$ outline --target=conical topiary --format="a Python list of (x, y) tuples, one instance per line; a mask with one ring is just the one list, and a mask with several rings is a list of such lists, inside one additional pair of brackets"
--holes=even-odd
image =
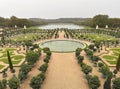
[(119, 54), (116, 65), (116, 70), (118, 70), (119, 72), (120, 66), (120, 54)]
[(7, 49), (7, 53), (8, 59), (9, 67), (12, 73), (15, 72), (13, 68), (13, 66), (10, 55), (9, 51)]

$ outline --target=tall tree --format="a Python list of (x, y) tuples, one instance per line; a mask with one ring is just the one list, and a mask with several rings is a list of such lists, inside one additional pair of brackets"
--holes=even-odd
[(2, 17), (0, 17), (0, 26), (4, 26), (5, 23), (5, 19)]
[(97, 15), (93, 17), (92, 21), (92, 25), (94, 28), (97, 24), (99, 27), (105, 27), (108, 21), (108, 15)]
[(104, 89), (111, 89), (111, 80), (113, 76), (112, 72), (110, 71), (109, 70), (107, 78), (104, 84)]
[(104, 89), (111, 89), (111, 84), (110, 86), (111, 82), (111, 79), (107, 78), (104, 84)]
[(13, 72), (13, 66), (10, 55), (9, 51), (7, 50), (8, 61), (11, 72)]
[(120, 66), (120, 54), (119, 54), (116, 65), (116, 70), (118, 70), (119, 72)]

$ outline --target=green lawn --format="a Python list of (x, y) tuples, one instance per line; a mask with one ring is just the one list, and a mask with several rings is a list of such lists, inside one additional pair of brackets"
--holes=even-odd
[(4, 62), (4, 63), (8, 64), (7, 53), (7, 51), (8, 49), (12, 60), (13, 65), (14, 64), (19, 64), (24, 57), (23, 55), (15, 55), (14, 52), (16, 49), (17, 48), (8, 48), (3, 51), (3, 50), (0, 51), (2, 54), (0, 57), (0, 61)]
[(0, 52), (4, 50), (2, 49), (0, 49)]
[(105, 55), (101, 56), (109, 63), (112, 64), (116, 64), (118, 56), (120, 53), (120, 48), (111, 48), (110, 50), (114, 53), (111, 55)]
[[(14, 64), (19, 64), (19, 62), (25, 57), (21, 55), (16, 55), (18, 56), (11, 56), (12, 62)], [(0, 58), (0, 61), (4, 62), (4, 63), (8, 64), (8, 60), (7, 57), (2, 57), (4, 58)]]
[(100, 41), (101, 40), (105, 41), (110, 40), (115, 40), (115, 38), (114, 37), (102, 34), (84, 34), (84, 37), (91, 40), (95, 40)]
[(0, 69), (1, 69), (5, 66), (2, 65), (0, 65)]
[(115, 51), (120, 53), (120, 48), (112, 48), (109, 50)]
[(29, 34), (24, 34), (26, 35), (22, 34), (16, 35), (10, 38), (10, 40), (17, 41), (29, 40), (33, 40), (39, 38), (46, 38), (47, 36), (47, 34), (43, 33), (45, 34), (41, 36), (41, 34), (40, 33), (36, 34), (38, 33), (31, 34), (33, 33), (27, 33)]
[(118, 62), (115, 61), (106, 61), (113, 65), (114, 65)]
[(117, 59), (118, 58), (112, 55), (104, 55), (103, 58), (109, 60)]

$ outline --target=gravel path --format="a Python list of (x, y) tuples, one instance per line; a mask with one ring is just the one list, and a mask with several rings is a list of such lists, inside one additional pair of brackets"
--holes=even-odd
[(54, 53), (53, 52), (52, 57), (50, 61), (48, 69), (46, 73), (46, 78), (42, 86), (42, 89), (89, 89), (88, 86), (88, 85), (83, 73), (82, 72), (80, 67), (75, 58), (75, 57), (74, 53)]

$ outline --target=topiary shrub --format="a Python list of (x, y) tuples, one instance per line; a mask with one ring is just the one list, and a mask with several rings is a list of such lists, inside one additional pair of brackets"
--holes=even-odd
[(12, 77), (12, 78), (8, 80), (8, 84), (10, 88), (11, 89), (18, 89), (18, 88), (20, 84), (20, 83), (19, 79), (15, 76)]
[(77, 48), (75, 52), (76, 56), (80, 55), (80, 52), (83, 50), (81, 48)]
[(15, 71), (13, 68), (12, 60), (11, 59), (9, 51), (7, 50), (8, 61), (10, 70), (11, 70), (11, 73), (14, 73)]
[(120, 77), (117, 78), (116, 78), (111, 82), (113, 82), (113, 86), (112, 84), (113, 88), (114, 89), (120, 89)]
[(25, 58), (29, 65), (33, 65), (35, 63), (37, 63), (35, 62), (39, 60), (39, 54), (35, 52), (31, 51), (27, 53), (26, 54), (26, 58)]
[(105, 65), (101, 62), (99, 62), (98, 65), (98, 67), (101, 67)]
[(98, 77), (99, 76), (89, 76), (88, 81), (88, 83), (91, 89), (98, 89), (98, 88), (101, 84), (100, 85), (100, 81)]
[(44, 73), (45, 73), (48, 67), (48, 63), (44, 63), (46, 64), (41, 65), (39, 69), (41, 71)]
[(78, 63), (82, 63), (84, 59), (84, 56), (80, 56), (80, 55), (77, 57)]
[(33, 77), (30, 81), (30, 85), (32, 88), (33, 89), (40, 89), (41, 87), (41, 85), (43, 81), (41, 77), (37, 76), (35, 77)]
[(51, 50), (49, 49), (51, 48), (46, 47), (44, 49), (43, 47), (43, 52), (46, 53)]
[(106, 78), (107, 74), (110, 70), (108, 66), (103, 66), (101, 67), (102, 77), (105, 78)]
[(38, 75), (42, 80), (43, 82), (45, 78), (45, 73), (41, 73)]
[(87, 76), (91, 71), (92, 73), (92, 67), (88, 65), (86, 65), (86, 64), (82, 66), (82, 70)]

